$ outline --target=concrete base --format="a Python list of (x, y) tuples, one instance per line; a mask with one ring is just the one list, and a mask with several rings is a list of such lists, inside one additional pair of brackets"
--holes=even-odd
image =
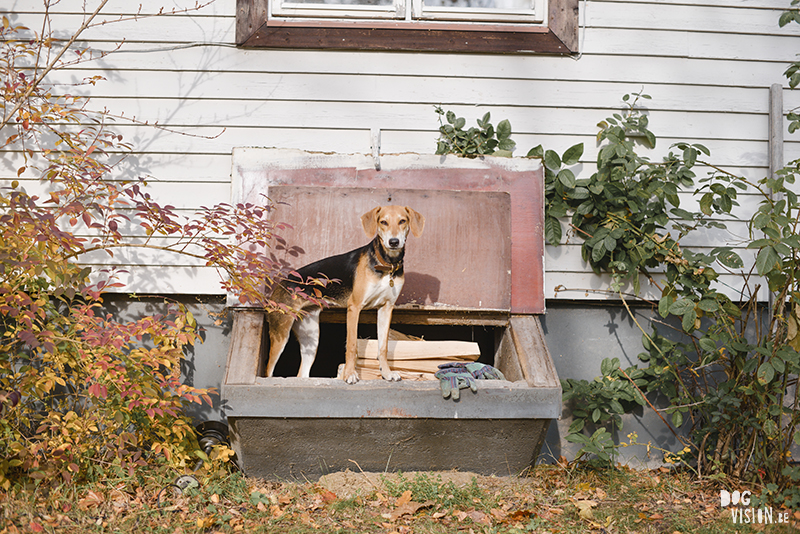
[(248, 475), (268, 479), (285, 479), (316, 480), (323, 475), (347, 469), (380, 472), (444, 470), (459, 470), (488, 475), (517, 475), (530, 466), (539, 454), (550, 419), (457, 420), (449, 419), (379, 419), (275, 418), (243, 417), (231, 419), (231, 436), (241, 467)]

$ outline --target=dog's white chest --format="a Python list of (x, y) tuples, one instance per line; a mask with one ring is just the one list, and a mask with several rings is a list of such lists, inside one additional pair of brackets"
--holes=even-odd
[(364, 295), (363, 303), (363, 307), (368, 308), (373, 308), (382, 306), (388, 303), (394, 304), (398, 297), (404, 282), (403, 278), (393, 277), (387, 274), (382, 276), (375, 282), (370, 285)]

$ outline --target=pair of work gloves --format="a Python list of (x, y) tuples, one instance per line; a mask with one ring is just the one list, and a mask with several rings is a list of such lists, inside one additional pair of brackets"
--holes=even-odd
[(460, 399), (460, 389), (470, 388), (474, 394), (477, 390), (476, 379), (487, 379), (504, 380), (505, 378), (499, 370), (491, 366), (480, 363), (452, 362), (439, 365), (439, 371), (435, 372), (435, 377), (439, 379), (443, 398), (452, 397), (453, 401)]

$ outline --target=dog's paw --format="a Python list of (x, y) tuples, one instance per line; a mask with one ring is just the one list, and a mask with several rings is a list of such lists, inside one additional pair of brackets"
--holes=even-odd
[(382, 370), (382, 377), (383, 379), (391, 382), (400, 381), (402, 380), (401, 376), (398, 372), (394, 371), (384, 372)]
[(353, 372), (348, 376), (344, 379), (347, 384), (356, 384), (359, 380), (357, 373)]

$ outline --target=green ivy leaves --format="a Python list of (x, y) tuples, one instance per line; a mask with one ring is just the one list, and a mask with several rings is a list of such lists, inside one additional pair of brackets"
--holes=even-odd
[(566, 150), (561, 156), (553, 150), (544, 150), (541, 145), (535, 147), (528, 152), (527, 157), (541, 159), (545, 173), (545, 193), (546, 199), (544, 227), (546, 241), (555, 246), (559, 244), (563, 235), (560, 218), (565, 217), (572, 206), (566, 199), (571, 198), (575, 200), (589, 198), (589, 192), (586, 188), (579, 185), (574, 172), (566, 167), (577, 164), (584, 152), (584, 145), (579, 143)]
[[(440, 127), (439, 128), (440, 136), (437, 142), (436, 154), (455, 154), (462, 157), (477, 157), (483, 155), (493, 155), (499, 157), (511, 157), (516, 144), (510, 137), (512, 133), (511, 123), (507, 120), (503, 120), (495, 127), (490, 123), (491, 118), (490, 113), (486, 113), (482, 118), (477, 120), (478, 128), (474, 127), (464, 130), (466, 119), (459, 117), (452, 111), (445, 111), (438, 106), (434, 109), (439, 116)], [(447, 120), (446, 124), (442, 122), (442, 116)]]

